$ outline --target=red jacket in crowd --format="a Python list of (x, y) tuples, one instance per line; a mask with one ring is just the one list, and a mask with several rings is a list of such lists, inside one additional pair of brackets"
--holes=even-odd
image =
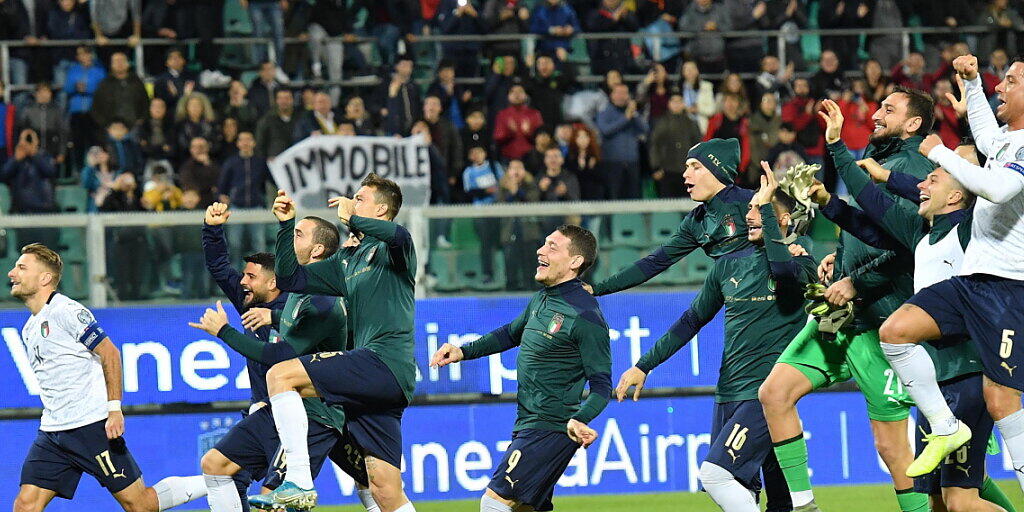
[(495, 123), (494, 140), (503, 158), (508, 159), (520, 159), (533, 148), (533, 137), (535, 133), (543, 124), (543, 120), (539, 111), (526, 105), (511, 105), (498, 112)]
[[(741, 160), (738, 169), (744, 171), (748, 168), (750, 156), (749, 135), (749, 118), (744, 117), (740, 119), (739, 132), (739, 138), (741, 150)], [(733, 134), (719, 134), (718, 132), (722, 125), (726, 115), (722, 111), (709, 118), (708, 125), (703, 141), (707, 141), (713, 138), (732, 138)]]
[[(792, 124), (797, 133), (797, 143), (803, 147), (808, 156), (822, 157), (824, 153), (824, 140), (823, 133), (825, 126), (823, 119), (813, 109), (808, 113), (808, 104), (815, 105), (814, 98), (797, 96), (792, 98), (783, 105), (782, 112), (782, 121)], [(816, 142), (812, 144), (806, 144), (806, 135), (811, 136)]]
[(951, 62), (944, 62), (935, 72), (922, 74), (920, 78), (915, 78), (905, 74), (901, 63), (897, 63), (891, 70), (891, 77), (893, 82), (897, 85), (930, 93), (935, 83), (943, 78), (951, 78), (953, 71)]
[(960, 120), (957, 116), (955, 109), (952, 105), (943, 105), (937, 103), (935, 107), (935, 119), (938, 125), (937, 131), (944, 145), (950, 149), (954, 149), (960, 144), (961, 136), (961, 131)]
[(876, 103), (867, 101), (839, 100), (837, 103), (840, 107), (845, 120), (841, 132), (842, 139), (850, 149), (859, 150), (866, 148), (869, 142), (869, 138), (874, 129), (874, 122), (871, 117), (879, 107)]

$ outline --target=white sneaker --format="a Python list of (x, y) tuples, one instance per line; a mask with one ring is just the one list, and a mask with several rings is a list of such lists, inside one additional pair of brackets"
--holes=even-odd
[(289, 78), (287, 74), (283, 70), (281, 67), (277, 67), (275, 73), (275, 79), (279, 82), (283, 84), (289, 83)]
[(443, 235), (438, 235), (435, 241), (435, 245), (439, 248), (444, 249), (448, 249), (452, 247), (452, 243), (446, 239)]

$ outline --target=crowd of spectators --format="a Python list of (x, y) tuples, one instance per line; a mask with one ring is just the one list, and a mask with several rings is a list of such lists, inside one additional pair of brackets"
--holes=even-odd
[[(161, 211), (202, 208), (217, 200), (243, 208), (264, 208), (273, 180), (267, 164), (296, 141), (317, 135), (390, 136), (423, 135), (430, 143), (432, 204), (487, 204), (686, 196), (681, 174), (687, 149), (712, 137), (740, 139), (742, 151), (739, 185), (756, 186), (761, 159), (778, 168), (822, 160), (822, 123), (817, 113), (824, 97), (838, 101), (846, 117), (843, 138), (854, 152), (863, 152), (874, 126), (871, 116), (894, 86), (906, 86), (932, 92), (937, 100), (935, 130), (953, 147), (966, 131), (946, 95), (955, 91), (950, 61), (969, 50), (981, 56), (988, 95), (1005, 74), (1024, 26), (1017, 0), (942, 2), (882, 0), (815, 0), (816, 10), (803, 0), (242, 0), (256, 35), (272, 38), (271, 48), (255, 46), (255, 76), (243, 83), (239, 70), (222, 67), (221, 49), (209, 40), (232, 31), (223, 21), (224, 0), (189, 2), (174, 0), (12, 0), (0, 3), (0, 38), (30, 43), (10, 51), (11, 83), (37, 85), (0, 106), (0, 180), (10, 188), (12, 213), (56, 212), (55, 181), (77, 179), (88, 192), (88, 212)], [(805, 28), (895, 28), (913, 24), (932, 26), (984, 25), (991, 30), (977, 35), (930, 34), (904, 58), (899, 35), (821, 37), (819, 54), (807, 60), (799, 35), (785, 38), (787, 66), (781, 64), (774, 39), (758, 37), (724, 38), (721, 32), (743, 30), (791, 30)], [(492, 253), (527, 251), (540, 231), (527, 221), (505, 223), (477, 222), (485, 277), (492, 275)], [(524, 56), (520, 41), (446, 41), (438, 45), (419, 41), (425, 35), (528, 34), (539, 36), (534, 54)], [(678, 30), (697, 33), (681, 40), (663, 38), (655, 60), (654, 38), (573, 40), (578, 33), (627, 32), (648, 35)], [(197, 45), (147, 48), (145, 62), (132, 62), (130, 48), (139, 38), (200, 39)], [(293, 85), (321, 78), (335, 80), (354, 74), (377, 75), (376, 85), (319, 88)], [(229, 234), (245, 248), (263, 248), (267, 237), (256, 228), (238, 229)], [(41, 39), (94, 40), (94, 44), (61, 48), (34, 46)], [(448, 223), (432, 223), (432, 239), (443, 247), (448, 243)], [(139, 232), (118, 230), (112, 243), (130, 247)], [(464, 85), (459, 79), (477, 77), (483, 85)], [(299, 36), (303, 43), (284, 45), (284, 37)], [(529, 283), (528, 276), (514, 276), (509, 281)], [(128, 39), (128, 46), (112, 44), (111, 39)], [(597, 74), (600, 84), (582, 79)]]

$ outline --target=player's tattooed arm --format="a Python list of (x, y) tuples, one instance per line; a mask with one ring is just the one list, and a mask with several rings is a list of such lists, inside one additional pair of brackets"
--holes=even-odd
[(122, 398), (122, 370), (120, 353), (118, 349), (109, 338), (105, 338), (92, 350), (99, 356), (106, 386), (109, 407), (108, 418), (105, 425), (105, 429), (108, 439), (115, 439), (123, 435), (125, 428), (124, 416), (120, 408), (120, 402)]

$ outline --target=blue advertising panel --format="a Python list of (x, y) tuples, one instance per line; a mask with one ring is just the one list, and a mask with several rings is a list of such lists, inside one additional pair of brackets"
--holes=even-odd
[[(155, 307), (112, 308), (93, 311), (112, 340), (120, 347), (123, 359), (125, 404), (243, 400), (249, 399), (249, 385), (244, 358), (217, 339), (187, 325), (201, 316), (205, 306), (165, 306)], [(426, 367), (431, 354), (446, 341), (462, 345), (514, 319), (529, 302), (526, 296), (486, 298), (436, 298), (417, 301), (416, 324), (416, 358), (419, 369), (417, 394), (465, 392), (499, 393), (515, 391), (515, 351), (482, 360), (451, 365), (439, 370)], [(695, 296), (693, 292), (674, 293), (622, 293), (599, 299), (609, 327), (613, 351), (613, 370), (618, 373), (632, 365), (682, 313)], [(38, 390), (19, 332), (29, 314), (26, 310), (0, 310), (0, 335), (4, 343), (0, 356), (0, 387), (6, 391), (0, 399), (0, 407), (39, 407)], [(698, 338), (651, 376), (647, 387), (713, 386), (716, 380), (723, 342), (723, 329), (721, 315), (705, 328)], [(241, 324), (229, 307), (233, 325)]]
[[(591, 423), (601, 435), (588, 450), (580, 450), (556, 488), (556, 508), (559, 496), (614, 493), (693, 492), (697, 490), (697, 469), (707, 452), (713, 402), (710, 397), (645, 399), (638, 402), (611, 403), (605, 413)], [(414, 501), (479, 498), (509, 442), (516, 409), (514, 403), (411, 407), (404, 417), (404, 478), (406, 491)], [(863, 400), (857, 393), (811, 394), (799, 406), (807, 433), (813, 484), (817, 485), (883, 483), (890, 480), (875, 452)], [(166, 476), (198, 474), (200, 456), (239, 418), (234, 415), (189, 415), (128, 417), (126, 438), (150, 485)], [(0, 509), (10, 509), (22, 461), (35, 436), (38, 422), (30, 420), (0, 422), (0, 429), (5, 435), (5, 456), (0, 458)], [(83, 477), (74, 501), (55, 499), (48, 511), (115, 510), (115, 502), (91, 477)], [(357, 504), (353, 482), (332, 466), (326, 466), (316, 480), (322, 504)], [(993, 478), (1013, 478), (1008, 459), (1003, 454), (988, 457), (988, 470)], [(895, 509), (895, 498), (888, 492), (876, 508)], [(184, 508), (206, 508), (205, 499)]]

